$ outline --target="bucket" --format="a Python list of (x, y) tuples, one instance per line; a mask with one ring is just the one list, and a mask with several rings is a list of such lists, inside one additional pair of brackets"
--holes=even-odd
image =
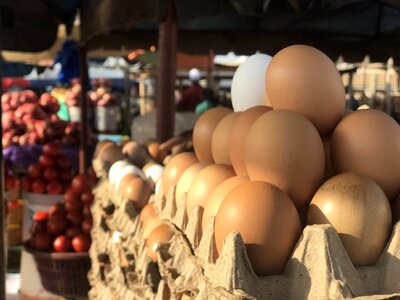
[(99, 132), (113, 133), (116, 132), (117, 128), (118, 112), (119, 114), (118, 107), (114, 106), (109, 106), (111, 107), (95, 107), (94, 112), (94, 128)]
[(38, 211), (47, 211), (54, 204), (63, 202), (64, 195), (55, 195), (39, 194), (24, 192), (22, 194), (23, 201), (24, 199), (23, 218), (22, 239), (27, 240), (30, 236), (30, 228), (33, 222), (33, 215)]

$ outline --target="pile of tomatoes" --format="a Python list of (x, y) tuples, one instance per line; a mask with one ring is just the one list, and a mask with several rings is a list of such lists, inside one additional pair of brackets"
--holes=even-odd
[(86, 252), (89, 250), (91, 243), (90, 233), (93, 223), (90, 207), (94, 198), (92, 193), (93, 181), (84, 175), (78, 175), (71, 181), (71, 187), (65, 192), (63, 203), (53, 205), (48, 212), (42, 211), (36, 212), (33, 218), (33, 224), (31, 228), (31, 232), (30, 245), (35, 249), (41, 251), (45, 251), (68, 252), (72, 251), (79, 252)]
[(50, 143), (43, 146), (43, 151), (39, 158), (39, 162), (29, 166), (28, 171), (28, 175), (23, 178), (22, 183), (22, 187), (24, 191), (42, 194), (61, 195), (69, 188), (72, 177), (73, 176), (70, 161), (65, 156), (61, 154), (61, 150), (59, 144)]

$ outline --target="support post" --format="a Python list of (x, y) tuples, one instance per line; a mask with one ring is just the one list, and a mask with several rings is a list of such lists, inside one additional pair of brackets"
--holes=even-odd
[(79, 153), (79, 173), (86, 175), (87, 171), (88, 163), (88, 124), (87, 111), (88, 101), (87, 97), (88, 83), (89, 78), (88, 77), (87, 54), (87, 51), (85, 46), (79, 45), (79, 57), (80, 71), (81, 93), (81, 104), (80, 102), (81, 110), (80, 118), (81, 126), (80, 136)]

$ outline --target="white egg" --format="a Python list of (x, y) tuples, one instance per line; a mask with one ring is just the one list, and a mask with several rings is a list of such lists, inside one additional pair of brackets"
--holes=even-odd
[(115, 183), (116, 178), (122, 168), (130, 164), (129, 163), (127, 160), (119, 160), (114, 163), (109, 170), (109, 175), (108, 173), (109, 180), (112, 185), (116, 184)]
[(146, 171), (144, 171), (145, 176), (152, 182), (155, 183), (157, 183), (162, 176), (164, 169), (164, 167), (158, 163), (147, 168)]
[(115, 189), (118, 190), (121, 182), (126, 175), (131, 174), (135, 174), (144, 179), (146, 179), (144, 174), (143, 174), (142, 170), (134, 165), (127, 165), (120, 169), (120, 170), (116, 177), (114, 184)]

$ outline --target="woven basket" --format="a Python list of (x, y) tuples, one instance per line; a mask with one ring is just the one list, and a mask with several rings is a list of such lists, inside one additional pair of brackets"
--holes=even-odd
[(43, 287), (49, 292), (68, 298), (87, 297), (90, 288), (87, 276), (91, 266), (91, 262), (88, 253), (60, 253), (36, 251), (30, 247), (28, 243), (24, 243), (25, 250), (33, 255), (40, 277)]

